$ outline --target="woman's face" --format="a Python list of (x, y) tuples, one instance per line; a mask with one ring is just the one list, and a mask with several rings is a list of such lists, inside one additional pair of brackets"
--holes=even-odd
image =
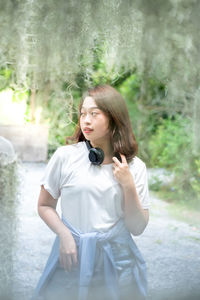
[(92, 97), (88, 96), (84, 99), (80, 114), (80, 126), (84, 136), (86, 139), (98, 144), (99, 143), (105, 142), (105, 140), (109, 139), (110, 134), (109, 133), (109, 119), (105, 113), (97, 107), (97, 105)]

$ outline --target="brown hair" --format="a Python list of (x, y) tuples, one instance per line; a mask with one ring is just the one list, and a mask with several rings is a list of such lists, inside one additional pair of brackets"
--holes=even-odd
[[(110, 134), (111, 142), (114, 152), (118, 152), (125, 155), (128, 162), (137, 154), (138, 148), (134, 133), (133, 132), (126, 104), (123, 98), (119, 92), (112, 87), (108, 85), (100, 85), (88, 90), (86, 93), (84, 93), (79, 105), (79, 116), (85, 97), (89, 96), (93, 98), (98, 107), (108, 116), (109, 120)], [(80, 125), (80, 118), (73, 136), (68, 139), (78, 142), (86, 140), (81, 130)]]

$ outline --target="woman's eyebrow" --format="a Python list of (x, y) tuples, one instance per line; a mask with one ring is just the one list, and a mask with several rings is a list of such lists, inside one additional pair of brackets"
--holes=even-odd
[[(99, 107), (94, 107), (96, 106), (92, 107), (87, 108), (89, 109), (99, 109)], [(86, 109), (87, 107), (82, 106), (83, 109)]]

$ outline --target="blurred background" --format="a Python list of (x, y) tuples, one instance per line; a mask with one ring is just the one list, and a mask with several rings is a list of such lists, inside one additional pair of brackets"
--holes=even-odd
[[(98, 84), (110, 84), (123, 95), (128, 107), (134, 132), (139, 146), (139, 156), (146, 163), (149, 174), (149, 185), (152, 195), (162, 200), (169, 215), (196, 228), (200, 227), (200, 86), (200, 66), (199, 61), (200, 39), (199, 24), (200, 2), (196, 0), (148, 0), (123, 1), (119, 0), (100, 1), (86, 0), (57, 1), (21, 0), (0, 0), (0, 7), (0, 166), (1, 244), (10, 245), (2, 248), (0, 279), (3, 288), (12, 281), (10, 275), (13, 269), (13, 250), (19, 216), (17, 212), (24, 199), (23, 178), (33, 170), (36, 177), (58, 146), (64, 145), (67, 137), (73, 134), (78, 117), (77, 108), (83, 91)], [(37, 214), (34, 206), (34, 217)], [(25, 217), (28, 211), (24, 210)]]

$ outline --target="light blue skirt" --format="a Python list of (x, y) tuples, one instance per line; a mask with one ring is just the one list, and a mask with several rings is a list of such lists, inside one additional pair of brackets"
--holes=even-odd
[[(85, 256), (78, 256), (82, 261), (84, 273), (81, 275), (83, 280), (80, 287), (80, 264), (70, 271), (66, 271), (61, 267), (58, 259), (59, 253), (59, 247), (58, 236), (56, 239), (46, 266), (44, 271), (37, 286), (33, 300), (78, 300), (82, 299), (93, 300), (109, 300), (113, 299), (120, 300), (145, 300), (147, 292), (146, 265), (140, 252), (130, 234), (125, 227), (122, 220), (107, 233), (102, 235), (98, 233), (98, 237), (89, 237), (89, 244), (87, 244), (87, 237), (77, 231), (65, 220), (65, 224), (70, 228), (77, 243), (77, 250), (79, 254), (84, 253), (87, 257), (91, 247), (95, 248), (95, 256), (87, 261)], [(88, 285), (87, 283), (88, 269), (88, 263), (89, 265), (94, 261), (92, 276)], [(87, 249), (84, 244), (80, 250), (81, 241), (81, 234), (85, 240)], [(107, 253), (110, 257), (112, 261), (107, 260)], [(107, 268), (109, 276), (104, 275)], [(95, 239), (95, 245), (91, 246)], [(87, 286), (85, 290), (84, 285)]]
[[(120, 294), (119, 299), (126, 300), (141, 299), (145, 299), (138, 294), (138, 290), (132, 270), (135, 263), (135, 260), (129, 247), (124, 247), (124, 245), (117, 244), (115, 243), (111, 243), (111, 246), (117, 270)], [(79, 276), (79, 271), (78, 267), (73, 269), (69, 272), (64, 270), (59, 263), (52, 277), (49, 281), (43, 292), (44, 297), (40, 299), (49, 300), (78, 300)], [(97, 248), (96, 255), (94, 272), (89, 292), (88, 300), (93, 300), (97, 299), (102, 300), (110, 300), (104, 280), (104, 265), (102, 252)]]

